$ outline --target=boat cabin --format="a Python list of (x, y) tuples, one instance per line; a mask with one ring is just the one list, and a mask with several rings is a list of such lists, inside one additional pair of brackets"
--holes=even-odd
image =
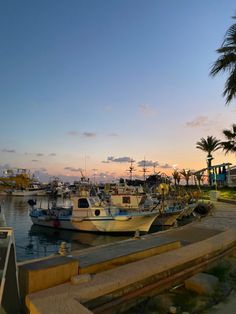
[(98, 197), (73, 197), (72, 201), (73, 203), (73, 211), (72, 215), (74, 218), (79, 217), (89, 217), (93, 216), (95, 217), (106, 216), (110, 216), (112, 210), (112, 214), (118, 214), (114, 212), (115, 209), (118, 213), (119, 209), (112, 208), (108, 206), (104, 206), (101, 201)]

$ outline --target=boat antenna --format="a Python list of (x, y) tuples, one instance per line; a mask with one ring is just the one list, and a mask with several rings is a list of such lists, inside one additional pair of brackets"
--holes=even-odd
[(92, 169), (93, 171), (93, 176), (94, 186), (96, 181), (97, 180), (95, 180), (98, 169)]
[(148, 171), (146, 165), (146, 161), (144, 157), (143, 164), (143, 170), (142, 168), (143, 175), (143, 179), (145, 183), (146, 180), (146, 174)]
[(133, 179), (133, 173), (135, 170), (134, 165), (133, 167), (133, 163), (136, 161), (131, 158), (130, 161), (130, 166), (128, 170), (125, 170), (129, 172), (130, 177), (130, 181), (134, 180)]

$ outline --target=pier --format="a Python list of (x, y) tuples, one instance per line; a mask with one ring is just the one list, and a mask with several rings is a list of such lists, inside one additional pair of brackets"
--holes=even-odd
[(56, 256), (25, 262), (19, 264), (19, 283), (22, 301), (27, 311), (32, 314), (43, 313), (115, 313), (119, 310), (124, 310), (139, 302), (142, 296), (149, 296), (157, 294), (182, 282), (189, 277), (207, 268), (211, 264), (234, 250), (236, 243), (236, 205), (227, 203), (215, 202), (215, 209), (212, 215), (184, 226), (160, 232), (139, 237), (139, 236), (120, 242), (72, 252), (69, 256)]

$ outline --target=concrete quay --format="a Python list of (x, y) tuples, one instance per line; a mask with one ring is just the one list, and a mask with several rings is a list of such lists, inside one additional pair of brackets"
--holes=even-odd
[[(216, 202), (213, 214), (205, 218), (182, 227), (143, 236), (138, 239), (131, 239), (120, 242), (73, 252), (72, 257), (59, 257), (55, 257), (45, 264), (45, 259), (38, 261), (37, 267), (33, 266), (34, 261), (19, 264), (20, 284), (22, 296), (25, 301), (28, 312), (33, 314), (38, 313), (108, 313), (111, 306), (113, 306), (111, 313), (116, 313), (114, 306), (143, 294), (150, 295), (155, 291), (160, 291), (207, 267), (209, 263), (236, 246), (236, 205)], [(41, 277), (45, 278), (45, 286), (39, 285), (37, 289), (29, 284), (30, 280), (36, 284)], [(57, 271), (54, 270), (54, 258), (57, 258)], [(60, 258), (64, 261), (60, 262)]]

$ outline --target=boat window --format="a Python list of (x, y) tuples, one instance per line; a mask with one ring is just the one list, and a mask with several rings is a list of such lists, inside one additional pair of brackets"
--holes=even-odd
[(98, 210), (95, 210), (95, 216), (99, 216), (100, 214), (100, 210), (96, 209)]
[(89, 204), (87, 199), (85, 198), (81, 198), (79, 199), (78, 200), (78, 208), (89, 208)]
[(130, 197), (129, 196), (125, 196), (123, 197), (122, 198), (122, 202), (125, 204), (130, 204)]

